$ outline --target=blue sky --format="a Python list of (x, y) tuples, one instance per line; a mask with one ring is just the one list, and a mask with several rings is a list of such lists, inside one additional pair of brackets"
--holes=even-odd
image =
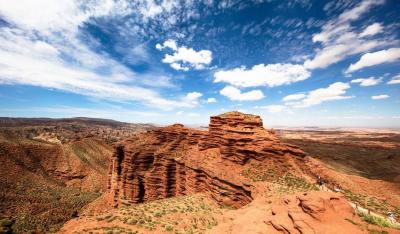
[(306, 0), (286, 1), (270, 0), (238, 1), (234, 0), (212, 1), (171, 0), (167, 1), (118, 1), (108, 0), (86, 1), (21, 0), (17, 3), (6, 0), (0, 0), (0, 115), (16, 117), (68, 117), (81, 116), (107, 118), (123, 121), (168, 124), (179, 122), (190, 125), (208, 124), (209, 116), (233, 110), (262, 115), (265, 126), (334, 126), (357, 127), (400, 127), (400, 10), (400, 2), (396, 0), (332, 1), (310, 1)]

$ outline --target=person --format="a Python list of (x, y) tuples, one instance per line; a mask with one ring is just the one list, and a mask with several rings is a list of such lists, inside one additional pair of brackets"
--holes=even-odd
[(335, 192), (341, 192), (342, 191), (339, 186), (335, 186), (333, 190)]
[(319, 175), (317, 178), (317, 184), (321, 186), (323, 185), (323, 180)]
[(390, 212), (388, 212), (388, 218), (391, 223), (396, 223), (396, 218), (394, 213)]

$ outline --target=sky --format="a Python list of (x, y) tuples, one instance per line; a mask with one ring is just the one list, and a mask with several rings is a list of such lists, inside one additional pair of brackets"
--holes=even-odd
[(15, 117), (50, 117), (57, 118), (81, 116), (111, 119), (128, 122), (153, 123), (163, 125), (179, 122), (188, 125), (207, 125), (210, 116), (234, 110), (260, 115), (267, 126), (393, 127), (400, 127), (400, 4), (399, 0), (370, 0), (354, 1), (344, 0), (322, 1), (300, 0), (287, 1), (273, 0), (220, 0), (195, 1), (191, 0), (139, 0), (135, 1), (121, 0), (70, 1), (64, 0), (0, 0), (0, 116)]

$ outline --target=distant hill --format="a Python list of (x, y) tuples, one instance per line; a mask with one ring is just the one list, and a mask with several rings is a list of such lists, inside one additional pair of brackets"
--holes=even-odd
[(119, 122), (114, 120), (94, 118), (79, 117), (75, 118), (64, 118), (60, 119), (44, 118), (16, 118), (0, 117), (0, 128), (3, 131), (9, 131), (18, 136), (30, 139), (41, 139), (46, 141), (64, 143), (83, 139), (89, 137), (95, 137), (103, 140), (108, 143), (112, 143), (134, 135), (135, 133), (147, 131), (156, 128), (154, 125), (148, 124)]
[(79, 124), (95, 125), (112, 126), (112, 127), (119, 126), (139, 126), (144, 128), (148, 127), (150, 128), (155, 126), (151, 124), (142, 124), (121, 122), (114, 120), (109, 119), (93, 118), (84, 117), (64, 118), (58, 118), (60, 119), (52, 118), (20, 118), (4, 117), (0, 117), (0, 127), (14, 127), (31, 126), (50, 125), (54, 125), (66, 123), (70, 124), (74, 123)]

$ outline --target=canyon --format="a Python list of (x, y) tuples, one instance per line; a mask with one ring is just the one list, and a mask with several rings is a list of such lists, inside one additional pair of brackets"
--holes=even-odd
[[(109, 161), (107, 191), (87, 208), (81, 216), (66, 223), (59, 233), (99, 232), (146, 233), (242, 233), (364, 233), (375, 231), (381, 233), (398, 233), (396, 229), (368, 225), (360, 212), (354, 209), (348, 199), (359, 195), (353, 194), (344, 188), (337, 190), (339, 184), (352, 188), (365, 186), (361, 178), (350, 177), (359, 184), (353, 185), (342, 179), (349, 176), (332, 170), (323, 163), (310, 157), (299, 147), (289, 143), (288, 139), (282, 140), (275, 130), (265, 128), (262, 120), (259, 116), (237, 112), (229, 112), (216, 116), (212, 116), (207, 130), (191, 129), (179, 124), (159, 128), (137, 134), (115, 144), (113, 153)], [(394, 209), (398, 205), (396, 196), (384, 200), (390, 204), (386, 209)], [(391, 193), (398, 193), (399, 189), (386, 186)], [(376, 200), (372, 200), (377, 204), (381, 204)]]
[[(75, 118), (58, 120), (46, 119), (0, 119), (0, 163), (6, 170), (0, 171), (0, 232), (24, 233), (30, 231), (68, 233), (349, 233), (399, 233), (397, 223), (390, 223), (385, 216), (389, 212), (396, 214), (400, 212), (400, 188), (398, 184), (398, 135), (394, 133), (370, 134), (331, 131), (274, 129), (266, 128), (260, 116), (233, 111), (211, 117), (207, 130), (188, 128), (181, 124), (159, 127), (143, 124), (130, 124), (98, 119)], [(348, 141), (339, 141), (344, 135)]]

